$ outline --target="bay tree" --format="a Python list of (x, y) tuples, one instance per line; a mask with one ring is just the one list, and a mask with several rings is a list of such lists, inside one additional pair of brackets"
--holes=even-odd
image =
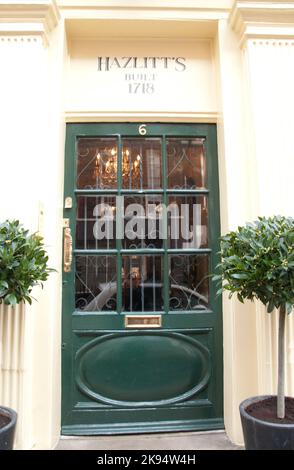
[(230, 298), (234, 293), (242, 304), (247, 299), (252, 300), (256, 299), (262, 302), (267, 308), (267, 313), (271, 313), (277, 308), (279, 312), (278, 358), (277, 417), (281, 419), (285, 418), (285, 328), (286, 316), (291, 313), (294, 305), (294, 219), (290, 217), (278, 216), (271, 217), (259, 217), (257, 221), (245, 225), (221, 237), (220, 241), (221, 247), (221, 261), (217, 266), (217, 272), (213, 279), (219, 282), (221, 286), (218, 292), (228, 291)]
[(0, 303), (3, 302), (7, 305), (14, 306), (22, 301), (27, 302), (31, 304), (32, 300), (31, 292), (34, 286), (39, 285), (43, 286), (43, 282), (47, 280), (50, 272), (55, 271), (47, 267), (48, 257), (44, 247), (42, 238), (37, 234), (31, 234), (22, 226), (18, 220), (6, 221), (0, 224)]

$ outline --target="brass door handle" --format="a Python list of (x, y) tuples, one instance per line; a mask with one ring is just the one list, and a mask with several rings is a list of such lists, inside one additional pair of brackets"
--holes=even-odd
[(72, 257), (72, 240), (71, 229), (69, 228), (65, 228), (64, 231), (64, 272), (69, 272), (71, 271)]

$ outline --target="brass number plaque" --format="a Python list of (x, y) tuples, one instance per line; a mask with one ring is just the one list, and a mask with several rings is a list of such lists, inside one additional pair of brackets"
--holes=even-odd
[(128, 328), (160, 328), (162, 325), (162, 320), (161, 315), (137, 315), (139, 316), (131, 315), (126, 315), (125, 318), (125, 327)]

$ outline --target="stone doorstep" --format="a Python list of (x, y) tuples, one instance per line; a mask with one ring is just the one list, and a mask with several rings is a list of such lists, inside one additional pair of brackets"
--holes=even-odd
[(230, 442), (225, 432), (221, 430), (219, 431), (195, 432), (174, 433), (154, 434), (120, 435), (112, 436), (62, 436), (55, 448), (57, 450), (149, 450), (238, 450), (242, 450), (243, 446), (238, 446)]

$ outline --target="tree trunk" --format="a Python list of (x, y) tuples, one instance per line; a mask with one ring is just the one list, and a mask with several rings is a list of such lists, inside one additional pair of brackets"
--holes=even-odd
[(285, 306), (281, 306), (279, 310), (279, 323), (278, 346), (278, 380), (277, 403), (277, 417), (281, 419), (285, 418), (285, 327), (286, 311)]

